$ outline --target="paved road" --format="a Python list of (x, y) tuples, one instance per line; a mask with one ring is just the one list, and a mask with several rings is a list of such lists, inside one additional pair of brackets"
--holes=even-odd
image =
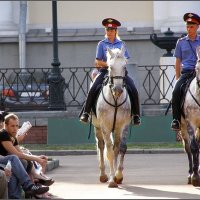
[(49, 172), (48, 175), (55, 179), (56, 181), (50, 188), (50, 192), (55, 195), (55, 198), (64, 199), (138, 199), (200, 199), (200, 187), (194, 187), (187, 184), (187, 179), (188, 163), (186, 154), (127, 154), (125, 158), (124, 181), (118, 188), (108, 188), (107, 183), (103, 184), (98, 181), (99, 174), (97, 156), (93, 155), (56, 156), (53, 157), (59, 159), (60, 163), (60, 167)]

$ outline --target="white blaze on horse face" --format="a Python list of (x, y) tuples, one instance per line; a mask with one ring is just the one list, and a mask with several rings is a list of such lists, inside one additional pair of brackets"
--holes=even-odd
[(122, 48), (120, 49), (116, 48), (111, 50), (111, 49), (108, 48), (107, 55), (107, 60), (109, 75), (112, 76), (123, 76), (124, 78), (125, 74), (125, 66), (127, 62), (127, 61), (124, 55), (125, 49), (122, 45)]
[(120, 49), (116, 48), (117, 49), (108, 49), (107, 56), (107, 61), (109, 74), (108, 75), (110, 78), (111, 89), (114, 96), (118, 98), (123, 92), (123, 86), (125, 74), (125, 71), (126, 59), (124, 55), (124, 48)]

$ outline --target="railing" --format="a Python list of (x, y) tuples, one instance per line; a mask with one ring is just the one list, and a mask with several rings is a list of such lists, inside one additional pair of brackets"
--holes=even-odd
[[(5, 110), (14, 111), (18, 110), (22, 111), (35, 110), (48, 110), (49, 102), (49, 92), (48, 77), (51, 71), (51, 68), (27, 68), (26, 70), (18, 69), (13, 69), (0, 69), (0, 84), (1, 110)], [(137, 69), (138, 73), (138, 77), (135, 78), (138, 83), (138, 87), (140, 98), (141, 105), (160, 105), (168, 103), (171, 99), (171, 94), (175, 78), (173, 74), (174, 74), (174, 66), (156, 66), (139, 66)], [(65, 79), (65, 83), (66, 87), (64, 93), (64, 99), (67, 108), (70, 107), (81, 107), (83, 104), (87, 95), (90, 86), (91, 80), (91, 73), (94, 67), (69, 67), (67, 68), (61, 68), (61, 74)]]
[(139, 70), (139, 76), (138, 78), (140, 83), (140, 87), (138, 88), (140, 92), (141, 105), (160, 105), (165, 104), (170, 102), (172, 96), (172, 92), (175, 82), (175, 73), (174, 66), (172, 65), (158, 65), (150, 66), (146, 65), (148, 66), (138, 66)]

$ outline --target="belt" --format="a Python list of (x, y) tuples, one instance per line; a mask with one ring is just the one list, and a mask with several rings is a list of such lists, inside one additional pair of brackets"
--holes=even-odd
[(194, 72), (196, 70), (194, 69), (183, 69), (181, 72), (181, 74), (190, 73)]

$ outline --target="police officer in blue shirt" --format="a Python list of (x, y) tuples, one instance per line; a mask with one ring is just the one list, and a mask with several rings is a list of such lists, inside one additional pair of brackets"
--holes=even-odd
[(183, 17), (183, 19), (186, 23), (187, 36), (180, 38), (177, 42), (175, 50), (174, 55), (176, 58), (175, 66), (176, 78), (177, 81), (174, 89), (172, 95), (172, 108), (173, 120), (171, 124), (171, 128), (175, 131), (179, 131), (180, 129), (181, 115), (181, 104), (182, 92), (186, 85), (186, 82), (191, 79), (194, 75), (195, 71), (195, 66), (197, 61), (196, 48), (196, 47), (200, 45), (200, 37), (197, 33), (197, 31), (199, 27), (200, 22), (200, 18), (197, 14), (193, 13), (186, 13)]
[[(97, 87), (103, 83), (104, 77), (107, 72), (107, 58), (106, 56), (107, 48), (117, 48), (121, 49), (122, 45), (125, 45), (124, 43), (121, 39), (120, 41), (117, 30), (117, 27), (121, 26), (121, 24), (118, 20), (111, 18), (107, 18), (102, 21), (102, 24), (105, 28), (105, 39), (100, 41), (97, 46), (96, 53), (95, 66), (98, 70), (100, 73), (93, 84), (89, 91), (87, 99), (84, 106), (84, 111), (80, 118), (80, 122), (86, 123), (88, 122), (89, 114), (91, 110), (94, 100), (97, 95)], [(125, 80), (126, 83), (128, 88), (129, 97), (130, 97), (133, 116), (133, 121), (134, 125), (140, 125), (141, 121), (140, 116), (140, 109), (138, 93), (133, 81), (128, 75), (126, 75)], [(126, 45), (125, 47), (125, 55), (127, 59), (130, 58), (129, 54), (127, 50)]]

